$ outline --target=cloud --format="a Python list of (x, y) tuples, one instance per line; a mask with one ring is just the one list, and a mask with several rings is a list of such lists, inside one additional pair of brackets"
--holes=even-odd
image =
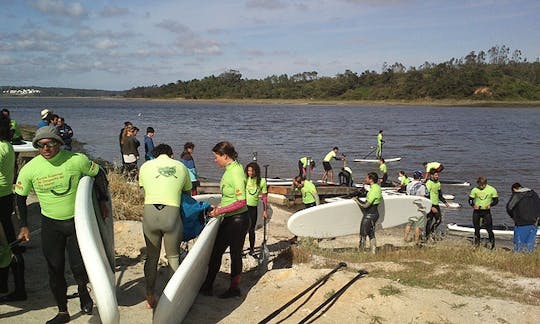
[(101, 16), (106, 18), (115, 17), (121, 16), (129, 14), (129, 8), (118, 7), (113, 5), (109, 5), (111, 6), (105, 6), (101, 12), (100, 13)]
[(5, 55), (1, 55), (0, 58), (0, 65), (10, 65), (16, 63), (16, 60), (11, 57)]
[(56, 16), (66, 16), (70, 18), (78, 18), (85, 17), (89, 14), (81, 3), (75, 2), (67, 4), (61, 0), (35, 0), (30, 2), (31, 6), (32, 6), (44, 14), (48, 14)]
[(283, 9), (288, 7), (288, 4), (282, 1), (278, 0), (250, 0), (246, 1), (246, 8), (257, 9), (261, 9), (276, 10)]
[(158, 27), (166, 30), (172, 33), (176, 36), (176, 41), (173, 43), (186, 54), (191, 55), (216, 55), (222, 53), (221, 45), (218, 41), (204, 39), (187, 26), (171, 19), (166, 19), (155, 25)]

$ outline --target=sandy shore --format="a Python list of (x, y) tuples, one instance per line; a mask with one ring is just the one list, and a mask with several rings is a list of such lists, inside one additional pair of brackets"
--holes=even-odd
[[(352, 284), (316, 321), (320, 323), (352, 322), (361, 323), (536, 323), (540, 315), (540, 308), (497, 298), (459, 296), (446, 290), (413, 288), (389, 279), (372, 277), (368, 274)], [(244, 273), (241, 285), (244, 296), (236, 299), (222, 300), (215, 297), (198, 296), (186, 319), (185, 323), (256, 323), (277, 309), (331, 270), (337, 263), (318, 258), (304, 264), (291, 264), (290, 258), (283, 257), (289, 246), (287, 239), (292, 236), (286, 228), (286, 221), (292, 212), (274, 206), (274, 216), (268, 227), (268, 239), (271, 257), (267, 272), (259, 267), (256, 259), (250, 256), (244, 258)], [(141, 223), (133, 221), (117, 221), (115, 225), (117, 264), (117, 293), (122, 323), (151, 323), (152, 311), (146, 308), (143, 269), (144, 244)], [(34, 233), (25, 253), (28, 300), (0, 305), (0, 322), (42, 323), (54, 316), (57, 310), (48, 287), (45, 261), (41, 253), (41, 244), (39, 234), (38, 204), (34, 201), (30, 206), (30, 228)], [(307, 295), (277, 316), (272, 322), (284, 321), (288, 323), (297, 323), (352, 279), (361, 268), (370, 271), (400, 266), (392, 263), (370, 263), (366, 264), (351, 264), (333, 275), (329, 280), (312, 294)], [(68, 301), (73, 323), (100, 323), (97, 306), (91, 316), (80, 313), (78, 297)], [(379, 245), (402, 245), (402, 230), (378, 231)], [(214, 288), (217, 293), (227, 288), (229, 277), (229, 264), (226, 257)], [(348, 237), (319, 243), (339, 248), (354, 247), (358, 240)], [(164, 261), (160, 269), (157, 288), (161, 291), (170, 277)], [(536, 290), (540, 290), (540, 279), (513, 278), (517, 281)], [(384, 296), (379, 289), (390, 285), (400, 290), (399, 294)], [(501, 281), (507, 280), (508, 274), (491, 272), (485, 274)], [(77, 290), (72, 277), (68, 275), (70, 285), (68, 295)], [(470, 244), (466, 239), (453, 238), (453, 244)], [(258, 230), (257, 238), (259, 246), (263, 230)]]

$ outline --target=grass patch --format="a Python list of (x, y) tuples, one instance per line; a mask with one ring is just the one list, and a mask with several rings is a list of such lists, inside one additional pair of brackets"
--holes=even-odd
[(385, 286), (384, 286), (379, 289), (379, 292), (381, 296), (389, 296), (401, 294), (402, 291), (398, 288), (390, 284)]
[(125, 177), (119, 173), (112, 170), (108, 172), (109, 187), (112, 197), (113, 215), (116, 220), (132, 220), (141, 221), (143, 216), (144, 194), (137, 184), (131, 184), (127, 182)]

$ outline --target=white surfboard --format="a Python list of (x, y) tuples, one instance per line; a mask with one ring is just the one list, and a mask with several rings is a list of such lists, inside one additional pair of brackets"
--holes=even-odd
[[(448, 223), (447, 226), (448, 230), (453, 232), (470, 233), (474, 233), (474, 227), (468, 226), (459, 225), (455, 223)], [(498, 226), (494, 226), (494, 230), (493, 228), (494, 235), (509, 236), (513, 236), (514, 232), (513, 230), (513, 226), (509, 226), (508, 229), (501, 229), (496, 227)], [(488, 234), (486, 230), (482, 228), (480, 231), (481, 234), (486, 235)], [(538, 232), (537, 230), (537, 237), (540, 236), (540, 227)]]
[(466, 181), (452, 180), (439, 180), (440, 183), (445, 185), (452, 186), (467, 186), (467, 187), (471, 185), (470, 183)]
[(23, 141), (24, 143), (25, 144), (13, 145), (14, 151), (19, 153), (22, 152), (32, 152), (37, 151), (37, 149), (33, 147), (32, 142), (30, 141)]
[[(371, 163), (377, 163), (380, 161), (377, 159), (355, 159), (352, 161), (356, 162)], [(395, 157), (397, 158), (392, 158), (384, 159), (386, 163), (387, 162), (396, 162), (401, 160), (403, 158), (401, 157)]]
[[(176, 271), (167, 284), (159, 300), (154, 313), (153, 323), (160, 324), (166, 324), (181, 323), (187, 314), (196, 298), (207, 273), (208, 265), (222, 217), (213, 218), (208, 222), (190, 250)], [(199, 201), (205, 201), (213, 205), (219, 204), (221, 200), (221, 194), (206, 194), (192, 197)]]
[[(115, 276), (113, 271), (114, 267), (114, 251), (113, 220), (111, 214), (107, 219), (103, 220), (93, 190), (94, 179), (85, 175), (80, 181), (78, 186), (75, 204), (75, 223), (77, 238), (81, 253), (93, 291), (98, 309), (101, 322), (106, 323), (119, 323), (120, 318), (116, 294)], [(109, 209), (112, 214), (112, 206), (109, 198)], [(110, 254), (113, 250), (112, 263), (110, 263)]]
[[(341, 200), (317, 206), (302, 210), (292, 215), (289, 219), (287, 225), (289, 230), (297, 236), (319, 238), (327, 238), (350, 235), (359, 233), (361, 221), (363, 214), (358, 204), (351, 199)], [(383, 202), (379, 205), (378, 209), (380, 217), (377, 222), (383, 229), (402, 225), (408, 222), (409, 217), (425, 215), (431, 209), (431, 203), (427, 198), (416, 196), (407, 196), (397, 195), (391, 196), (383, 197)]]

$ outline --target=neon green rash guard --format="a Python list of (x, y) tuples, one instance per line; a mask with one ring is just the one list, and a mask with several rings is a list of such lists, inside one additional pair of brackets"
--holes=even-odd
[(333, 158), (334, 160), (336, 156), (336, 152), (333, 150), (331, 151), (327, 154), (323, 160), (325, 162), (330, 162)]
[[(221, 179), (220, 184), (221, 192), (222, 194), (221, 207), (225, 207), (234, 203), (237, 201), (246, 200), (246, 177), (242, 165), (238, 161), (234, 161), (225, 167), (225, 171)], [(232, 216), (238, 214), (243, 213), (247, 211), (247, 205), (237, 210), (224, 214), (224, 217)]]
[(370, 204), (371, 205), (379, 205), (382, 201), (382, 190), (379, 184), (375, 183), (370, 185), (370, 189), (367, 194), (366, 197), (366, 202)]
[(305, 179), (303, 187), (299, 190), (302, 194), (302, 200), (304, 204), (308, 204), (316, 202), (316, 198), (317, 192), (315, 185), (310, 181)]
[(474, 205), (479, 206), (481, 210), (482, 209), (486, 209), (486, 207), (492, 203), (493, 199), (494, 198), (498, 198), (498, 194), (495, 188), (489, 185), (485, 185), (487, 186), (483, 189), (476, 187), (472, 189), (469, 196), (470, 198), (474, 198)]
[(435, 182), (430, 179), (426, 183), (426, 189), (429, 193), (429, 199), (431, 200), (432, 204), (433, 205), (438, 206), (439, 204), (439, 193), (441, 189), (441, 183), (437, 181), (438, 182)]
[(305, 169), (307, 166), (308, 159), (307, 157), (303, 157), (298, 160), (302, 163), (302, 165)]
[(433, 169), (437, 169), (439, 168), (441, 164), (438, 162), (431, 162), (426, 164), (426, 172), (428, 173), (431, 172), (429, 171)]
[(380, 147), (382, 146), (383, 136), (382, 132), (381, 134), (380, 132), (377, 136), (377, 146)]
[(12, 144), (5, 141), (1, 141), (0, 144), (0, 197), (3, 197), (12, 194), (13, 190), (14, 164), (15, 166), (15, 155)]
[(400, 183), (402, 185), (400, 186), (405, 186), (410, 183), (410, 179), (408, 177), (404, 176), (403, 176)]
[(179, 207), (181, 203), (181, 197), (182, 191), (191, 191), (192, 185), (188, 170), (182, 162), (172, 159), (165, 154), (161, 154), (157, 158), (145, 162), (141, 167), (139, 173), (139, 185), (144, 188), (145, 194), (144, 204), (161, 204), (175, 207)]
[(10, 129), (14, 131), (13, 138), (16, 139), (22, 139), (22, 136), (20, 128), (18, 124), (15, 120), (11, 119), (10, 122)]
[(258, 204), (259, 199), (260, 195), (268, 193), (267, 192), (267, 184), (265, 179), (261, 179), (259, 184), (261, 185), (257, 186), (256, 178), (252, 178), (248, 177), (247, 179), (246, 188), (246, 201), (248, 206), (257, 206)]
[(387, 167), (385, 163), (381, 163), (383, 164), (380, 164), (379, 169), (380, 170), (382, 174), (387, 173)]
[(41, 213), (45, 216), (57, 220), (67, 220), (74, 217), (74, 208), (77, 189), (78, 184), (82, 176), (96, 176), (99, 170), (99, 166), (83, 154), (60, 150), (57, 155), (50, 159), (46, 159), (40, 155), (36, 156), (21, 169), (15, 187), (15, 192), (22, 196), (27, 196), (32, 189), (35, 192), (39, 200), (41, 208)]

